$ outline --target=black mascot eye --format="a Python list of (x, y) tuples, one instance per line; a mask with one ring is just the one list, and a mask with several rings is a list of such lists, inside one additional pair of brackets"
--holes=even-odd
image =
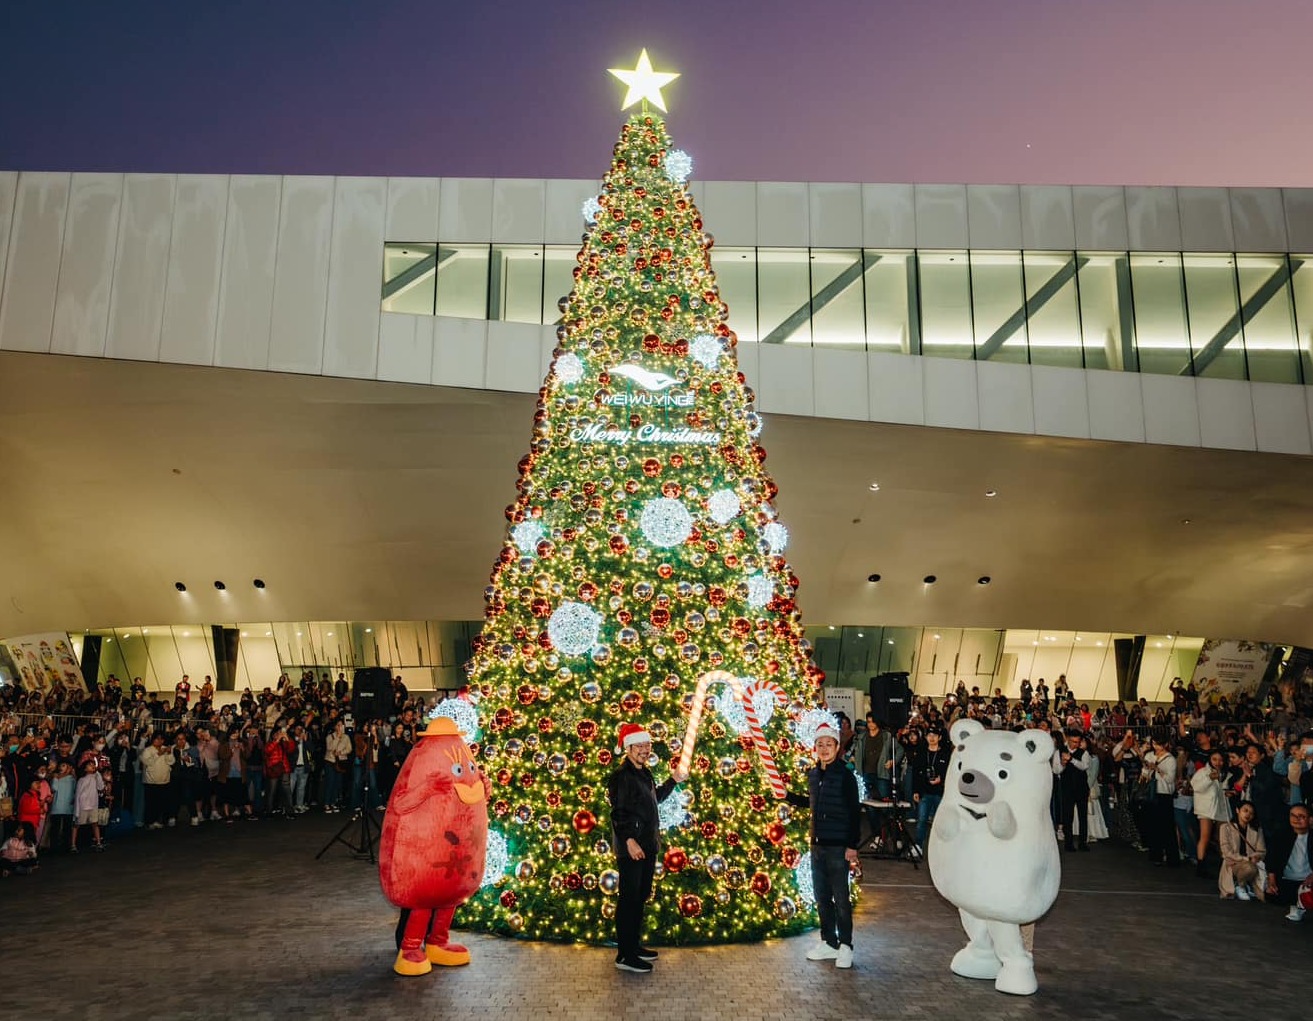
[(1005, 770), (999, 770), (998, 776), (1000, 780), (1006, 780), (1008, 777), (1008, 772)]
[(963, 768), (963, 765), (960, 761), (958, 764), (959, 770), (960, 772)]

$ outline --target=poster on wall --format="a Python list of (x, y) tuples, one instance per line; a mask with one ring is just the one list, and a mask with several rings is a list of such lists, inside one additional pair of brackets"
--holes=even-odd
[(859, 712), (859, 697), (861, 693), (855, 689), (845, 688), (825, 688), (824, 693), (827, 706), (833, 712), (844, 712), (851, 721), (859, 720), (864, 716), (864, 712)]
[(67, 633), (46, 633), (4, 640), (4, 644), (18, 672), (17, 683), (26, 690), (50, 691), (56, 684), (86, 692), (86, 684)]
[(1199, 694), (1201, 706), (1225, 697), (1232, 703), (1239, 693), (1254, 695), (1264, 675), (1275, 646), (1271, 644), (1228, 639), (1206, 639), (1202, 645), (1193, 675), (1193, 682)]

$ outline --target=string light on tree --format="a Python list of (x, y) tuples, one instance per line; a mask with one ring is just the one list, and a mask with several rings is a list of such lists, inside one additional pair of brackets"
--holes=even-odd
[(807, 821), (779, 811), (778, 795), (803, 786), (811, 748), (796, 724), (819, 704), (821, 683), (794, 599), (800, 582), (781, 554), (788, 537), (772, 506), (778, 492), (756, 439), (761, 426), (753, 392), (739, 373), (736, 336), (710, 260), (714, 242), (684, 181), (692, 166), (677, 151), (660, 116), (662, 88), (675, 74), (655, 71), (645, 52), (634, 68), (616, 74), (627, 86), (624, 105), (646, 104), (623, 124), (601, 192), (582, 209), (587, 226), (568, 295), (560, 299), (553, 362), (537, 398), (528, 453), (519, 461), (515, 500), (506, 509), (508, 540), (497, 553), (486, 595), (483, 631), (473, 642), (467, 673), (484, 730), (477, 755), (492, 784), (490, 823), (506, 842), (506, 868), (460, 910), (459, 926), (523, 937), (600, 943), (612, 938), (618, 883), (608, 827), (607, 778), (619, 762), (615, 728), (637, 722), (650, 732), (658, 782), (685, 755), (691, 778), (662, 805), (663, 848), (648, 914), (652, 938), (668, 943), (726, 942), (789, 935), (815, 925), (815, 910), (803, 903), (795, 870), (808, 853)]
[(504, 835), (490, 826), (487, 836), (487, 845), (484, 876), (481, 886), (486, 887), (494, 885), (505, 877), (509, 864), (509, 850), (507, 841)]

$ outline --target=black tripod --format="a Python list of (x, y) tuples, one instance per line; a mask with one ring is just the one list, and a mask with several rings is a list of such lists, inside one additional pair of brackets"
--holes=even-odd
[[(376, 864), (375, 846), (381, 837), (381, 826), (371, 805), (370, 763), (374, 760), (375, 735), (370, 731), (366, 738), (362, 780), (363, 784), (361, 805), (315, 856), (318, 861), (336, 843), (341, 843), (349, 849), (355, 858), (367, 860), (372, 864)], [(354, 831), (349, 837), (348, 831)]]
[(907, 820), (907, 812), (913, 807), (911, 803), (900, 800), (896, 775), (891, 780), (891, 793), (889, 799), (865, 799), (861, 804), (874, 810), (879, 823), (873, 825), (871, 834), (858, 849), (863, 856), (879, 859), (909, 861), (917, 871), (924, 852), (917, 844)]

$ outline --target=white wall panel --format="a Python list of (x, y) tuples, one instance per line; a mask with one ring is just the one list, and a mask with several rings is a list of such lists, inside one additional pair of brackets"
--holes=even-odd
[(765, 247), (807, 247), (810, 238), (808, 189), (806, 183), (792, 182), (758, 182), (756, 186), (757, 194), (757, 225), (758, 245)]
[(377, 379), (411, 383), (429, 384), (432, 374), (434, 317), (387, 313), (381, 316)]
[(862, 193), (860, 184), (821, 183), (809, 185), (811, 246), (823, 248), (856, 248), (862, 246)]
[(556, 327), (551, 325), (544, 325), (540, 328), (539, 341), (539, 380), (544, 380), (547, 376), (552, 364), (557, 343), (556, 334)]
[(492, 222), (493, 180), (488, 178), (444, 178), (440, 192), (439, 217), (441, 240), (449, 243), (472, 242), (488, 242), (491, 236)]
[(440, 316), (434, 323), (432, 384), (482, 389), (485, 385), (488, 321)]
[(436, 178), (394, 177), (388, 179), (385, 233), (387, 241), (422, 243), (435, 243), (440, 237), (438, 210), (441, 182)]
[(1198, 378), (1196, 384), (1200, 441), (1203, 446), (1218, 449), (1256, 450), (1255, 423), (1250, 384), (1244, 381), (1220, 379)]
[(760, 351), (761, 345), (757, 343), (740, 343), (734, 348), (739, 369), (744, 375), (746, 379), (746, 384), (756, 390), (758, 386), (760, 377)]
[(226, 226), (228, 177), (219, 175), (184, 175), (177, 178), (159, 354), (160, 361), (187, 364), (212, 364), (214, 360), (219, 292)]
[(9, 245), (18, 185), (18, 173), (13, 171), (0, 171), (0, 292), (2, 292)]
[(1230, 198), (1226, 188), (1212, 188), (1190, 187), (1177, 190), (1183, 251), (1232, 252), (1236, 251), (1231, 213)]
[(15, 201), (5, 276), (0, 293), (0, 349), (46, 352), (50, 347), (52, 322), (70, 187), (70, 174), (22, 173)]
[(226, 367), (264, 369), (268, 363), (270, 328), (282, 183), (280, 177), (236, 175), (230, 178), (221, 273), (214, 364)]
[(963, 249), (968, 247), (968, 222), (965, 185), (918, 185), (914, 185), (915, 203), (916, 247), (932, 249)]
[(867, 352), (867, 367), (870, 419), (876, 421), (918, 425), (925, 425), (925, 406), (923, 368), (925, 359), (882, 352)]
[(1236, 250), (1243, 253), (1286, 252), (1286, 234), (1281, 190), (1276, 188), (1231, 188), (1229, 194)]
[(1041, 435), (1086, 438), (1090, 437), (1090, 417), (1086, 383), (1087, 374), (1084, 370), (1032, 364), (1031, 369), (1035, 432)]
[(916, 244), (916, 213), (914, 187), (909, 184), (864, 184), (862, 188), (863, 202), (863, 243), (865, 247), (884, 248), (913, 248)]
[(968, 232), (970, 248), (984, 250), (1013, 250), (1021, 248), (1021, 228), (1020, 189), (1014, 185), (967, 185)]
[(1301, 455), (1313, 454), (1313, 441), (1311, 437), (1306, 395), (1311, 388), (1291, 385), (1258, 382), (1250, 384), (1255, 424), (1257, 450), (1268, 452)]
[[(268, 360), (269, 370), (319, 375), (322, 369), (335, 183), (332, 177), (297, 176), (284, 178), (279, 220)], [(379, 264), (381, 268), (383, 254), (379, 248)]]
[(500, 178), (493, 183), (492, 242), (532, 244), (542, 243), (544, 235), (546, 181), (539, 179), (518, 179)]
[(543, 381), (539, 370), (541, 349), (540, 342), (541, 331), (539, 325), (499, 321), (488, 323), (485, 385), (489, 389), (525, 393), (536, 393)]
[[(376, 374), (387, 180), (380, 178), (337, 178), (332, 233), (327, 317), (322, 371), (325, 375), (372, 379)], [(444, 183), (443, 197), (448, 193)]]
[(161, 328), (167, 277), (176, 179), (174, 175), (150, 174), (129, 174), (125, 179), (110, 307), (106, 352), (107, 357), (154, 361), (159, 358)]
[(977, 363), (973, 361), (941, 358), (923, 358), (925, 421), (926, 426), (967, 429), (980, 429), (977, 381)]
[(814, 348), (813, 353), (813, 400), (814, 414), (819, 417), (864, 421), (869, 420), (866, 362), (865, 351), (824, 348)]
[(1284, 206), (1287, 238), (1292, 252), (1303, 253), (1313, 252), (1313, 188), (1291, 188), (1283, 190)]
[(1144, 397), (1139, 378), (1136, 374), (1102, 370), (1084, 370), (1088, 401), (1091, 438), (1127, 442), (1145, 442)]
[(1100, 251), (1125, 251), (1129, 245), (1124, 187), (1118, 186), (1079, 186), (1072, 188), (1075, 238), (1077, 249)]
[(582, 206), (586, 199), (600, 195), (601, 182), (594, 180), (571, 180), (553, 179), (546, 182), (545, 213), (545, 239), (547, 244), (565, 244), (578, 248), (585, 228), (582, 212)]
[(1168, 187), (1126, 187), (1126, 194), (1129, 243), (1130, 250), (1149, 251), (1182, 251), (1179, 211), (1176, 189)]
[(123, 188), (123, 174), (84, 174), (74, 173), (72, 180), (52, 329), (50, 352), (97, 357), (104, 355)]
[(764, 412), (800, 415), (814, 415), (813, 390), (813, 348), (798, 346), (770, 344), (759, 346), (759, 370), (758, 405)]
[(977, 393), (980, 426), (982, 430), (1029, 434), (1035, 431), (1030, 365), (983, 361), (976, 363)]
[(1075, 248), (1075, 232), (1072, 189), (1068, 186), (1048, 186), (1026, 185), (1021, 187), (1022, 246), (1027, 249), (1069, 251)]
[(703, 182), (703, 198), (697, 205), (702, 215), (705, 228), (715, 236), (718, 245), (733, 247), (754, 247), (757, 243), (757, 191), (755, 182), (722, 181)]
[(1146, 442), (1151, 443), (1190, 446), (1200, 446), (1199, 411), (1195, 381), (1192, 377), (1140, 374), (1143, 401)]

